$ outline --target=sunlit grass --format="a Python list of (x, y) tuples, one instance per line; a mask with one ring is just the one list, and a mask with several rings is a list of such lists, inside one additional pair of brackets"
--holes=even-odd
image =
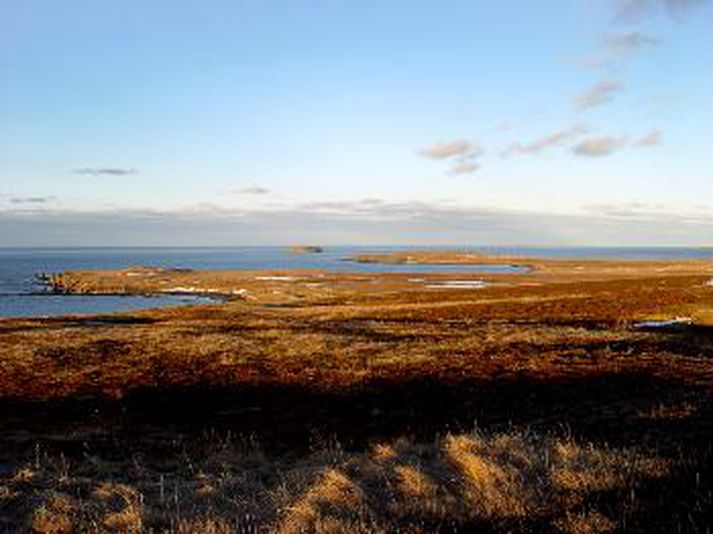
[(642, 484), (661, 484), (676, 463), (635, 449), (614, 449), (551, 436), (516, 431), (489, 435), (481, 433), (449, 434), (431, 443), (417, 443), (404, 439), (376, 444), (367, 452), (346, 452), (336, 445), (297, 459), (267, 457), (257, 450), (236, 446), (228, 440), (214, 443), (199, 453), (183, 455), (184, 468), (166, 474), (137, 459), (130, 465), (119, 465), (93, 456), (88, 463), (69, 465), (57, 457), (42, 455), (0, 482), (0, 504), (14, 509), (18, 520), (36, 532), (66, 532), (95, 529), (122, 532), (135, 532), (158, 529), (176, 532), (240, 532), (250, 528), (281, 532), (367, 532), (422, 531), (446, 525), (453, 527), (482, 524), (494, 527), (524, 527), (533, 519), (570, 532), (571, 525), (616, 526), (619, 518), (606, 516), (612, 509), (597, 510), (598, 495), (609, 492), (615, 507), (637, 507), (630, 494)]

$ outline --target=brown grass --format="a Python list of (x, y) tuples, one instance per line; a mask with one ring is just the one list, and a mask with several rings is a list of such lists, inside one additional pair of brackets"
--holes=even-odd
[[(480, 530), (602, 532), (626, 528), (640, 531), (706, 528), (713, 509), (711, 459), (713, 400), (713, 334), (707, 321), (713, 295), (705, 265), (568, 262), (545, 262), (529, 275), (487, 275), (494, 285), (478, 290), (429, 290), (400, 275), (328, 275), (302, 272), (295, 280), (258, 280), (259, 273), (105, 273), (72, 275), (80, 291), (143, 291), (189, 283), (215, 291), (246, 289), (250, 297), (212, 305), (111, 316), (0, 320), (0, 530), (77, 531), (253, 532), (258, 530), (329, 532), (425, 532), (475, 528)], [(664, 331), (635, 329), (638, 319), (692, 316), (697, 324)]]
[(315, 305), (275, 309), (239, 302), (211, 306), (137, 313), (134, 323), (122, 323), (110, 317), (98, 322), (87, 319), (0, 321), (0, 396), (23, 398), (59, 398), (71, 395), (96, 395), (120, 399), (135, 388), (182, 387), (191, 384), (242, 385), (301, 385), (324, 388), (360, 387), (376, 380), (404, 380), (433, 375), (446, 379), (488, 377), (505, 372), (524, 372), (549, 377), (616, 370), (646, 368), (657, 374), (709, 374), (701, 360), (679, 358), (711, 346), (709, 337), (674, 337), (636, 331), (628, 327), (636, 320), (656, 316), (676, 317), (708, 306), (713, 288), (703, 285), (699, 277), (670, 277), (659, 279), (548, 284), (534, 287), (508, 286), (475, 291), (385, 293), (375, 298), (355, 292), (349, 304)]
[[(634, 449), (608, 449), (547, 436), (513, 432), (497, 434), (451, 434), (429, 445), (402, 440), (375, 445), (371, 453), (348, 453), (338, 449), (322, 449), (299, 459), (270, 461), (257, 451), (248, 451), (226, 444), (187, 458), (189, 469), (163, 476), (149, 465), (136, 465), (129, 471), (108, 463), (90, 477), (87, 465), (76, 465), (62, 482), (57, 479), (56, 459), (45, 457), (34, 467), (34, 477), (17, 476), (3, 482), (10, 491), (4, 498), (15, 506), (18, 522), (25, 521), (34, 532), (66, 532), (95, 529), (127, 533), (163, 529), (173, 532), (236, 532), (259, 528), (277, 532), (391, 532), (398, 530), (421, 532), (449, 524), (451, 528), (481, 525), (524, 528), (533, 521), (559, 528), (575, 525), (616, 525), (616, 520), (595, 509), (598, 495), (611, 491), (615, 505), (635, 507), (629, 500), (629, 489), (664, 478), (673, 464), (668, 460), (648, 456)], [(261, 476), (244, 477), (246, 466)], [(213, 488), (210, 492), (199, 491), (208, 484)], [(394, 454), (383, 455), (387, 448)]]

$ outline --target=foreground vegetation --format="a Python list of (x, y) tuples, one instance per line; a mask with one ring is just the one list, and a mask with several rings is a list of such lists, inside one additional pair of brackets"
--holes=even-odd
[[(441, 289), (428, 283), (448, 276), (356, 275), (313, 273), (204, 273), (137, 270), (127, 273), (73, 273), (62, 281), (79, 291), (149, 292), (168, 287), (190, 287), (230, 298), (222, 304), (109, 316), (0, 321), (0, 530), (49, 532), (96, 531), (251, 532), (422, 532), (463, 530), (597, 532), (705, 532), (711, 515), (713, 412), (712, 266), (704, 263), (536, 262), (530, 274), (476, 276), (492, 284), (482, 289)], [(637, 321), (691, 317), (662, 329), (638, 328)]]
[[(79, 526), (92, 530), (140, 531), (144, 529), (165, 529), (178, 532), (219, 532), (272, 530), (282, 532), (374, 532), (456, 530), (464, 526), (506, 530), (555, 529), (561, 531), (612, 532), (626, 521), (631, 528), (646, 526), (646, 494), (670, 474), (674, 462), (635, 451), (581, 445), (572, 440), (512, 432), (485, 436), (477, 433), (450, 434), (423, 445), (403, 439), (377, 444), (362, 452), (347, 452), (333, 444), (320, 445), (317, 450), (301, 456), (272, 459), (251, 446), (206, 437), (198, 456), (177, 448), (174, 468), (161, 470), (137, 458), (113, 463), (91, 453), (75, 463), (64, 457), (47, 457), (39, 450), (36, 458), (15, 472), (1, 489), (6, 506), (17, 506), (15, 513), (26, 518), (28, 528), (41, 532), (67, 532)], [(699, 491), (695, 505), (708, 505)]]

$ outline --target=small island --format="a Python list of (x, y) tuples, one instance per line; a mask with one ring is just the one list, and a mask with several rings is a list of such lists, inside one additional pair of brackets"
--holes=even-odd
[(291, 252), (297, 254), (316, 254), (323, 253), (324, 251), (323, 247), (319, 246), (311, 245), (297, 245), (295, 246), (291, 246), (290, 249)]

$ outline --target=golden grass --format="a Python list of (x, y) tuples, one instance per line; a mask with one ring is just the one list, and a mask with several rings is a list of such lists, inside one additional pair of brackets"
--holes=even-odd
[(653, 459), (635, 456), (622, 457), (620, 453), (603, 450), (590, 446), (584, 448), (574, 443), (558, 442), (553, 451), (555, 455), (554, 462), (556, 466), (551, 475), (554, 483), (559, 489), (582, 493), (607, 491), (616, 488), (625, 488), (631, 475), (617, 465), (622, 464), (634, 472), (641, 473), (653, 478), (664, 477), (668, 472), (669, 467), (666, 462), (660, 459)]
[[(1, 498), (11, 500), (16, 510), (26, 510), (25, 522), (33, 532), (71, 532), (77, 530), (128, 532), (152, 531), (225, 533), (264, 530), (279, 532), (358, 532), (428, 531), (446, 523), (457, 529), (479, 524), (493, 527), (524, 526), (537, 517), (552, 527), (571, 532), (613, 527), (617, 521), (596, 508), (597, 496), (610, 491), (620, 506), (631, 506), (630, 490), (644, 483), (663, 483), (673, 462), (631, 449), (603, 448), (566, 439), (513, 431), (489, 435), (479, 433), (449, 434), (433, 443), (415, 443), (404, 439), (379, 443), (368, 453), (348, 453), (338, 449), (321, 449), (304, 458), (274, 461), (258, 453), (228, 447), (189, 458), (190, 470), (166, 476), (144, 464), (128, 471), (107, 463), (90, 478), (80, 465), (60, 484), (52, 457), (46, 457), (34, 468), (34, 477), (16, 476), (1, 482), (12, 492)], [(246, 466), (260, 475), (245, 477)], [(189, 491), (209, 485), (210, 492)]]
[(365, 506), (363, 490), (343, 472), (334, 468), (327, 468), (302, 496), (298, 497), (287, 509), (275, 529), (286, 534), (310, 531), (321, 532), (344, 532), (355, 531), (359, 525), (364, 525), (363, 511)]
[(462, 496), (473, 513), (483, 517), (524, 517), (537, 506), (528, 488), (518, 482), (526, 476), (524, 471), (529, 465), (513, 465), (506, 461), (497, 462), (498, 458), (491, 454), (486, 445), (481, 439), (471, 436), (449, 436), (444, 446), (447, 459), (453, 463), (462, 480)]
[(568, 512), (564, 517), (556, 521), (554, 525), (557, 531), (569, 534), (609, 534), (617, 531), (617, 526), (615, 522), (600, 513), (596, 512), (574, 513)]
[(140, 532), (142, 528), (142, 508), (139, 495), (135, 489), (125, 484), (107, 483), (102, 483), (93, 491), (93, 496), (103, 509), (103, 517), (102, 524), (106, 529), (123, 532)]
[[(7, 520), (12, 527), (37, 532), (424, 532), (487, 527), (499, 531), (612, 532), (632, 516), (645, 526), (648, 513), (656, 512), (674, 527), (711, 509), (706, 441), (712, 387), (713, 320), (708, 317), (713, 289), (704, 265), (547, 263), (524, 279), (521, 275), (483, 276), (499, 284), (478, 290), (427, 290), (399, 275), (322, 275), (302, 272), (298, 281), (256, 280), (257, 273), (76, 274), (79, 290), (146, 290), (185, 282), (213, 290), (247, 289), (253, 299), (103, 318), (0, 320), (0, 402), (9, 408), (0, 466), (12, 465), (12, 473), (0, 474), (0, 531)], [(247, 452), (226, 439), (201, 450), (194, 444), (213, 423), (226, 425), (234, 432), (259, 432), (255, 441), (270, 444), (283, 426), (304, 436), (323, 425), (356, 437), (347, 451), (333, 445), (269, 454), (252, 449)], [(463, 433), (475, 413), (499, 429), (514, 417), (536, 428), (557, 429), (556, 435), (522, 431)], [(638, 319), (693, 316), (699, 326), (671, 332), (641, 331), (632, 326)], [(69, 428), (39, 427), (31, 414), (44, 411), (62, 417), (63, 402), (82, 413)], [(196, 395), (201, 411), (179, 429), (173, 428), (174, 402)], [(145, 411), (155, 418), (140, 431), (130, 425)], [(34, 448), (48, 441), (56, 452), (38, 455)], [(680, 507), (681, 513), (668, 519), (666, 503)], [(576, 438), (561, 430), (575, 424), (580, 431)], [(97, 403), (107, 412), (80, 411)], [(686, 497), (670, 494), (674, 482)], [(166, 443), (176, 441), (176, 449), (165, 452)]]
[[(681, 373), (678, 347), (656, 335), (629, 328), (634, 321), (654, 316), (673, 317), (687, 314), (709, 302), (713, 289), (701, 284), (698, 277), (671, 277), (663, 279), (621, 280), (572, 284), (559, 283), (533, 287), (495, 287), (484, 290), (433, 294), (415, 292), (383, 294), (377, 299), (355, 292), (351, 304), (315, 305), (284, 309), (266, 308), (239, 302), (213, 306), (135, 313), (136, 324), (93, 323), (90, 319), (0, 321), (0, 398), (59, 398), (77, 394), (121, 398), (135, 388), (182, 387), (192, 384), (239, 385), (302, 385), (329, 389), (358, 387), (376, 380), (402, 380), (424, 377), (489, 377), (496, 373), (525, 371), (545, 377), (646, 368), (657, 373)], [(703, 362), (690, 360), (685, 372), (707, 374)], [(692, 341), (678, 339), (683, 355), (693, 351)], [(625, 346), (644, 347), (632, 355)], [(710, 342), (703, 340), (702, 351)]]
[(76, 526), (74, 517), (78, 507), (76, 500), (66, 495), (54, 492), (49, 492), (44, 503), (35, 509), (30, 520), (29, 531), (44, 534), (68, 534), (75, 531)]
[(704, 306), (706, 307), (695, 308), (691, 314), (696, 324), (713, 327), (713, 307), (709, 306)]

